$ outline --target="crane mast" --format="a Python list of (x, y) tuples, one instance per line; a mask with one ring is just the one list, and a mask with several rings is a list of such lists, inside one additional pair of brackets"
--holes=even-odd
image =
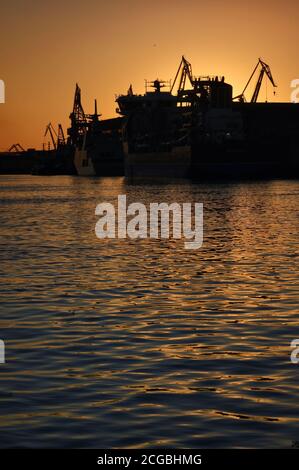
[(71, 126), (68, 132), (70, 139), (71, 144), (75, 145), (80, 142), (81, 142), (86, 132), (87, 123), (87, 119), (81, 102), (81, 90), (77, 83), (76, 85), (74, 99), (73, 110), (70, 116), (71, 122)]
[(46, 128), (44, 136), (45, 137), (49, 134), (51, 139), (54, 150), (58, 149), (57, 148), (57, 137), (58, 137), (56, 132), (51, 122), (46, 126)]
[(58, 128), (57, 143), (57, 148), (58, 148), (65, 145), (66, 141), (65, 140), (64, 132), (61, 124), (58, 124)]
[(186, 60), (184, 56), (183, 55), (178, 69), (174, 80), (170, 91), (172, 93), (173, 90), (178, 78), (179, 74), (180, 74), (178, 89), (177, 93), (179, 94), (181, 92), (185, 89), (186, 79), (188, 78), (190, 82), (190, 83), (193, 87), (193, 81), (192, 68), (191, 63), (190, 63)]

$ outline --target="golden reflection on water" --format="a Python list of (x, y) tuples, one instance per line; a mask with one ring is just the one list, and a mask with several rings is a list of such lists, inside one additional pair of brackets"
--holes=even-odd
[[(19, 445), (132, 447), (165, 446), (171, 447), (230, 446), (291, 446), (292, 441), (298, 439), (298, 376), (296, 367), (290, 363), (290, 341), (299, 336), (298, 305), (298, 258), (299, 236), (298, 209), (299, 183), (295, 181), (244, 183), (157, 185), (130, 185), (121, 178), (23, 177), (1, 177), (0, 197), (2, 246), (1, 255), (2, 286), (0, 332), (7, 345), (7, 364), (0, 369), (1, 428), (6, 431), (0, 446), (13, 446), (17, 438)], [(96, 205), (100, 202), (116, 202), (118, 194), (126, 194), (129, 202), (204, 202), (204, 244), (200, 250), (184, 250), (183, 240), (98, 240), (94, 233)]]

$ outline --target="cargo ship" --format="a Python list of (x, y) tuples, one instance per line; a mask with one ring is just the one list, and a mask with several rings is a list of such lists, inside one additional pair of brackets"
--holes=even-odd
[[(149, 176), (207, 178), (256, 178), (299, 177), (299, 105), (292, 103), (258, 103), (257, 101), (264, 76), (276, 87), (269, 66), (260, 58), (242, 93), (233, 98), (233, 89), (223, 76), (193, 76), (191, 64), (183, 56), (169, 92), (161, 91), (164, 82), (157, 80), (149, 83), (155, 88), (153, 92), (146, 91), (144, 95), (134, 95), (131, 85), (126, 95), (119, 95), (116, 100), (118, 104), (117, 112), (123, 117), (122, 138), (124, 156), (125, 176)], [(259, 70), (257, 81), (250, 103), (246, 101), (245, 93), (255, 74)], [(178, 84), (176, 95), (172, 93)]]
[[(138, 95), (133, 93), (132, 87), (129, 88), (127, 95), (119, 95), (116, 100), (118, 104), (118, 113), (125, 117), (122, 130), (122, 138), (124, 157), (124, 169), (126, 177), (167, 177), (172, 178), (189, 176), (191, 164), (191, 113), (178, 107), (176, 97), (172, 95), (170, 91), (162, 91), (166, 83), (157, 79), (152, 82), (146, 82), (146, 91), (144, 95)], [(153, 87), (153, 91), (148, 90), (148, 86)]]

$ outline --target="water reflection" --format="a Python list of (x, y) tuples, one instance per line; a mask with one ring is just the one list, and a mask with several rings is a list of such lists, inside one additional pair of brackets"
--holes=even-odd
[[(1, 446), (159, 447), (290, 446), (298, 437), (298, 372), (289, 360), (290, 341), (299, 336), (297, 274), (299, 239), (298, 207), (299, 183), (294, 181), (248, 183), (194, 184), (185, 181), (178, 185), (132, 184), (120, 178), (20, 177), (1, 177), (1, 302), (0, 337), (6, 341), (7, 363), (0, 368)], [(126, 194), (129, 202), (204, 202), (204, 244), (200, 250), (184, 250), (183, 240), (98, 240), (94, 234), (96, 204), (104, 201), (116, 203), (118, 194)]]

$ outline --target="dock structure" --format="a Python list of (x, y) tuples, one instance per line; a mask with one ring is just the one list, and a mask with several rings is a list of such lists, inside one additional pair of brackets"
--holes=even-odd
[[(287, 103), (269, 102), (266, 93), (266, 102), (258, 102), (264, 80), (270, 83), (275, 94), (276, 85), (269, 64), (259, 58), (241, 93), (234, 97), (232, 85), (226, 82), (224, 75), (194, 75), (191, 64), (183, 55), (173, 81), (167, 81), (158, 79), (145, 81), (145, 94), (135, 94), (131, 83), (126, 94), (116, 96), (118, 118), (101, 119), (96, 100), (93, 114), (85, 113), (82, 103), (80, 86), (76, 84), (72, 111), (69, 116), (71, 122), (66, 138), (60, 123), (57, 129), (48, 123), (44, 137), (49, 137), (48, 146), (44, 143), (42, 151), (27, 150), (18, 144), (11, 146), (10, 151), (0, 153), (0, 173), (71, 174), (90, 176), (105, 176), (124, 175), (127, 169), (129, 174), (137, 173), (141, 176), (162, 175), (173, 177), (218, 178), (241, 177), (299, 177), (299, 103)], [(4, 82), (0, 80), (0, 99), (2, 94), (4, 99)], [(251, 97), (248, 91), (253, 87)]]

